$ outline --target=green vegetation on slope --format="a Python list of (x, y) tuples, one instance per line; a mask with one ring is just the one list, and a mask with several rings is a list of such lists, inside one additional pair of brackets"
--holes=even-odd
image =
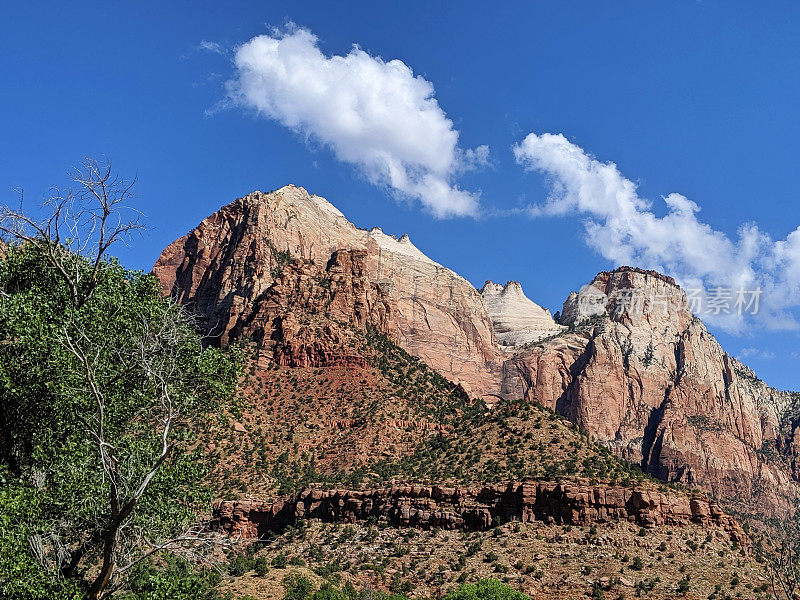
[(364, 487), (394, 478), (429, 483), (460, 483), (494, 482), (508, 479), (563, 478), (603, 479), (623, 484), (650, 479), (635, 465), (618, 458), (574, 424), (539, 403), (501, 401), (490, 409), (378, 332), (370, 327), (366, 332), (351, 330), (355, 351), (369, 362), (367, 367), (288, 368), (262, 361), (258, 370), (254, 365), (245, 391), (245, 433), (223, 428), (208, 432), (206, 442), (219, 466), (214, 478), (227, 499), (243, 494), (282, 495), (313, 483), (326, 487)]
[(295, 583), (300, 575), (308, 582), (301, 586), (310, 596), (317, 590), (335, 588), (366, 600), (373, 594), (382, 599), (387, 592), (414, 597), (440, 599), (457, 589), (457, 594), (480, 594), (481, 580), (494, 579), (503, 584), (504, 594), (520, 590), (536, 598), (647, 598), (663, 600), (685, 597), (697, 599), (769, 598), (769, 591), (763, 567), (719, 530), (696, 525), (644, 529), (634, 524), (573, 526), (535, 522), (509, 522), (490, 530), (478, 531), (393, 527), (379, 521), (350, 523), (325, 523), (313, 520), (300, 522), (251, 546), (246, 554), (235, 559), (236, 566), (219, 588), (259, 600), (280, 600), (286, 591), (282, 584), (288, 574)]

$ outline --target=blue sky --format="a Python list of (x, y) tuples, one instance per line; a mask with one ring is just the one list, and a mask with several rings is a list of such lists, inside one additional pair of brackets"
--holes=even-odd
[[(127, 266), (149, 269), (162, 248), (222, 205), (254, 189), (270, 190), (292, 182), (329, 199), (360, 227), (380, 225), (389, 233), (408, 233), (421, 250), (474, 282), (519, 280), (530, 298), (556, 311), (568, 293), (625, 257), (708, 286), (731, 274), (770, 286), (771, 310), (737, 323), (711, 320), (711, 328), (729, 352), (744, 358), (766, 381), (778, 387), (800, 389), (797, 320), (800, 263), (790, 236), (800, 225), (796, 180), (800, 95), (800, 8), (793, 2), (639, 2), (503, 3), (156, 2), (2, 4), (0, 18), (6, 25), (0, 44), (0, 201), (15, 201), (12, 187), (24, 187), (27, 201), (35, 204), (83, 155), (109, 157), (119, 173), (138, 176), (137, 202), (151, 228), (144, 237), (118, 253)], [(247, 62), (236, 49), (263, 34), (279, 42), (299, 31), (311, 32), (301, 52), (343, 57), (342, 76), (327, 84), (348, 98), (347, 81), (369, 88), (371, 74), (391, 71), (385, 63), (397, 58), (421, 80), (397, 74), (399, 85), (430, 86), (432, 93), (403, 106), (408, 121), (390, 123), (370, 155), (363, 148), (373, 142), (330, 126), (326, 104), (280, 80), (261, 60)], [(429, 175), (448, 190), (444, 197), (420, 181), (390, 182), (372, 159), (387, 149), (411, 164), (405, 176)], [(435, 133), (419, 135), (413, 111), (417, 104)], [(440, 217), (456, 194), (468, 216)], [(746, 252), (737, 232), (746, 223), (758, 224), (745, 239), (758, 247)], [(680, 193), (672, 215), (661, 197)], [(488, 165), (468, 150), (488, 146)], [(272, 104), (260, 117), (252, 107), (259, 99)], [(391, 139), (397, 123), (408, 139)], [(363, 51), (360, 64), (351, 52), (354, 43)], [(311, 55), (309, 77), (321, 72)], [(261, 77), (255, 86), (244, 77), (248, 73)], [(304, 109), (293, 126), (290, 111)], [(587, 234), (586, 222), (600, 226)]]

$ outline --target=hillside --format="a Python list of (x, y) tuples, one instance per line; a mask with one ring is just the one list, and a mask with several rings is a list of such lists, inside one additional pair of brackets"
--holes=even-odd
[(318, 586), (328, 581), (339, 587), (349, 582), (358, 590), (366, 580), (374, 588), (422, 597), (433, 597), (462, 583), (489, 577), (498, 579), (536, 598), (573, 600), (581, 598), (623, 598), (686, 599), (768, 598), (767, 583), (760, 565), (717, 531), (700, 526), (646, 530), (626, 522), (613, 525), (580, 527), (542, 523), (511, 523), (486, 531), (469, 532), (439, 529), (395, 528), (366, 523), (345, 524), (305, 521), (255, 547), (253, 553), (271, 567), (262, 577), (251, 570), (226, 582), (223, 587), (240, 597), (247, 594), (261, 600), (281, 600), (285, 592), (281, 582), (287, 573), (298, 572), (308, 575)]
[(303, 367), (280, 366), (257, 348), (245, 383), (241, 416), (230, 428), (199, 433), (218, 464), (217, 478), (222, 497), (238, 497), (256, 493), (261, 498), (290, 492), (309, 484), (365, 486), (393, 478), (430, 483), (467, 483), (513, 479), (580, 477), (625, 482), (648, 480), (639, 468), (619, 459), (574, 424), (536, 403), (501, 401), (491, 410), (373, 329), (363, 332), (330, 322), (322, 327), (349, 336), (346, 363)]
[[(767, 597), (765, 573), (749, 552), (750, 540), (740, 527), (696, 492), (667, 487), (616, 456), (568, 420), (534, 402), (499, 402), (491, 411), (370, 327), (366, 333), (345, 328), (351, 335), (346, 364), (317, 367), (283, 367), (263, 357), (252, 363), (241, 420), (214, 434), (213, 457), (222, 462), (216, 479), (222, 500), (215, 503), (214, 525), (237, 537), (261, 536), (265, 540), (250, 548), (244, 572), (224, 581), (221, 589), (262, 600), (282, 600), (286, 574), (300, 572), (319, 585), (369, 587), (416, 596), (436, 596), (458, 584), (493, 576), (533, 596), (546, 598), (619, 597), (674, 598), (678, 591), (686, 598)], [(509, 512), (510, 504), (484, 513), (484, 503), (506, 498), (507, 479), (525, 480), (549, 494), (530, 501), (530, 520)], [(461, 511), (487, 515), (483, 521), (461, 521)], [(271, 566), (264, 576), (250, 570), (256, 559)], [(380, 488), (387, 479), (417, 483)], [(425, 488), (431, 483), (468, 487)], [(407, 515), (408, 521), (392, 522), (392, 515)], [(597, 493), (608, 503), (595, 505)], [(452, 504), (442, 493), (460, 498)], [(300, 510), (292, 498), (303, 498)]]

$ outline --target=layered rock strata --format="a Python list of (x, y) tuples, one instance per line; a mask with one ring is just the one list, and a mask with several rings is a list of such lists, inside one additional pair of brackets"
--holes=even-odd
[[(794, 395), (776, 391), (759, 381), (745, 367), (725, 352), (699, 319), (692, 315), (684, 291), (670, 278), (654, 272), (625, 267), (600, 274), (578, 293), (572, 293), (563, 306), (561, 322), (571, 327), (563, 336), (517, 354), (504, 365), (504, 393), (542, 403), (572, 420), (659, 479), (703, 486), (719, 497), (744, 499), (777, 510), (790, 507), (795, 493), (792, 475), (776, 449), (788, 447), (796, 435), (796, 424), (786, 418)], [(770, 448), (776, 459), (769, 459)]]
[(735, 520), (721, 510), (715, 502), (708, 499), (646, 489), (633, 489), (610, 485), (592, 485), (545, 482), (512, 482), (485, 486), (455, 487), (397, 484), (388, 487), (362, 490), (337, 490), (303, 489), (282, 500), (267, 503), (255, 500), (218, 501), (213, 505), (212, 528), (246, 538), (258, 537), (272, 531), (279, 531), (299, 519), (318, 519), (328, 522), (352, 523), (372, 519), (394, 526), (476, 530), (487, 529), (514, 520), (525, 522), (540, 521), (578, 526), (626, 520), (647, 528), (658, 525), (677, 526), (692, 523), (721, 528), (729, 538), (744, 547), (749, 547), (749, 539)]
[[(307, 277), (325, 277), (319, 273), (327, 270), (333, 278), (352, 278), (351, 295), (339, 294), (337, 316), (360, 327), (372, 322), (404, 349), (426, 361), (429, 365), (478, 396), (493, 394), (498, 387), (499, 353), (483, 298), (468, 281), (422, 254), (405, 235), (398, 240), (376, 228), (369, 231), (358, 229), (326, 200), (290, 185), (268, 194), (254, 192), (227, 205), (203, 221), (196, 229), (165, 248), (153, 269), (165, 292), (200, 315), (208, 334), (222, 344), (243, 337), (266, 339), (275, 332), (263, 325), (274, 317), (264, 313), (266, 296), (275, 294), (269, 288), (280, 284), (284, 270), (297, 262), (307, 265)], [(323, 303), (315, 307), (320, 311), (337, 308)]]
[(164, 251), (153, 269), (166, 292), (201, 316), (208, 337), (220, 344), (248, 337), (265, 345), (279, 364), (290, 366), (325, 366), (364, 361), (349, 350), (347, 328), (337, 327), (336, 322), (362, 329), (373, 327), (490, 406), (497, 397), (540, 402), (572, 420), (627, 459), (662, 480), (701, 486), (721, 498), (742, 501), (774, 515), (793, 506), (800, 474), (800, 401), (797, 396), (769, 388), (722, 348), (691, 311), (685, 293), (671, 278), (652, 271), (626, 267), (598, 274), (592, 282), (568, 297), (556, 320), (526, 297), (514, 281), (502, 287), (488, 282), (481, 293), (461, 277), (423, 255), (405, 235), (398, 240), (377, 229), (359, 230), (327, 201), (292, 185), (268, 194), (255, 192), (222, 208)]

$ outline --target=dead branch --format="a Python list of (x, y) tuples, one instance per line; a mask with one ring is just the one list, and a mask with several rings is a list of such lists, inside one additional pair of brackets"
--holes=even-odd
[[(0, 236), (17, 245), (34, 244), (42, 248), (50, 265), (57, 270), (69, 290), (73, 308), (79, 308), (91, 297), (97, 284), (98, 275), (110, 247), (119, 241), (126, 242), (134, 232), (145, 230), (137, 211), (128, 206), (135, 180), (127, 181), (112, 174), (111, 164), (85, 158), (81, 167), (72, 173), (71, 178), (78, 188), (62, 191), (55, 187), (43, 204), (48, 216), (40, 221), (23, 212), (23, 197), (20, 191), (20, 208), (0, 206)], [(69, 259), (71, 254), (79, 254), (90, 261), (91, 267), (87, 276)], [(124, 216), (131, 211), (137, 215), (129, 219)]]

